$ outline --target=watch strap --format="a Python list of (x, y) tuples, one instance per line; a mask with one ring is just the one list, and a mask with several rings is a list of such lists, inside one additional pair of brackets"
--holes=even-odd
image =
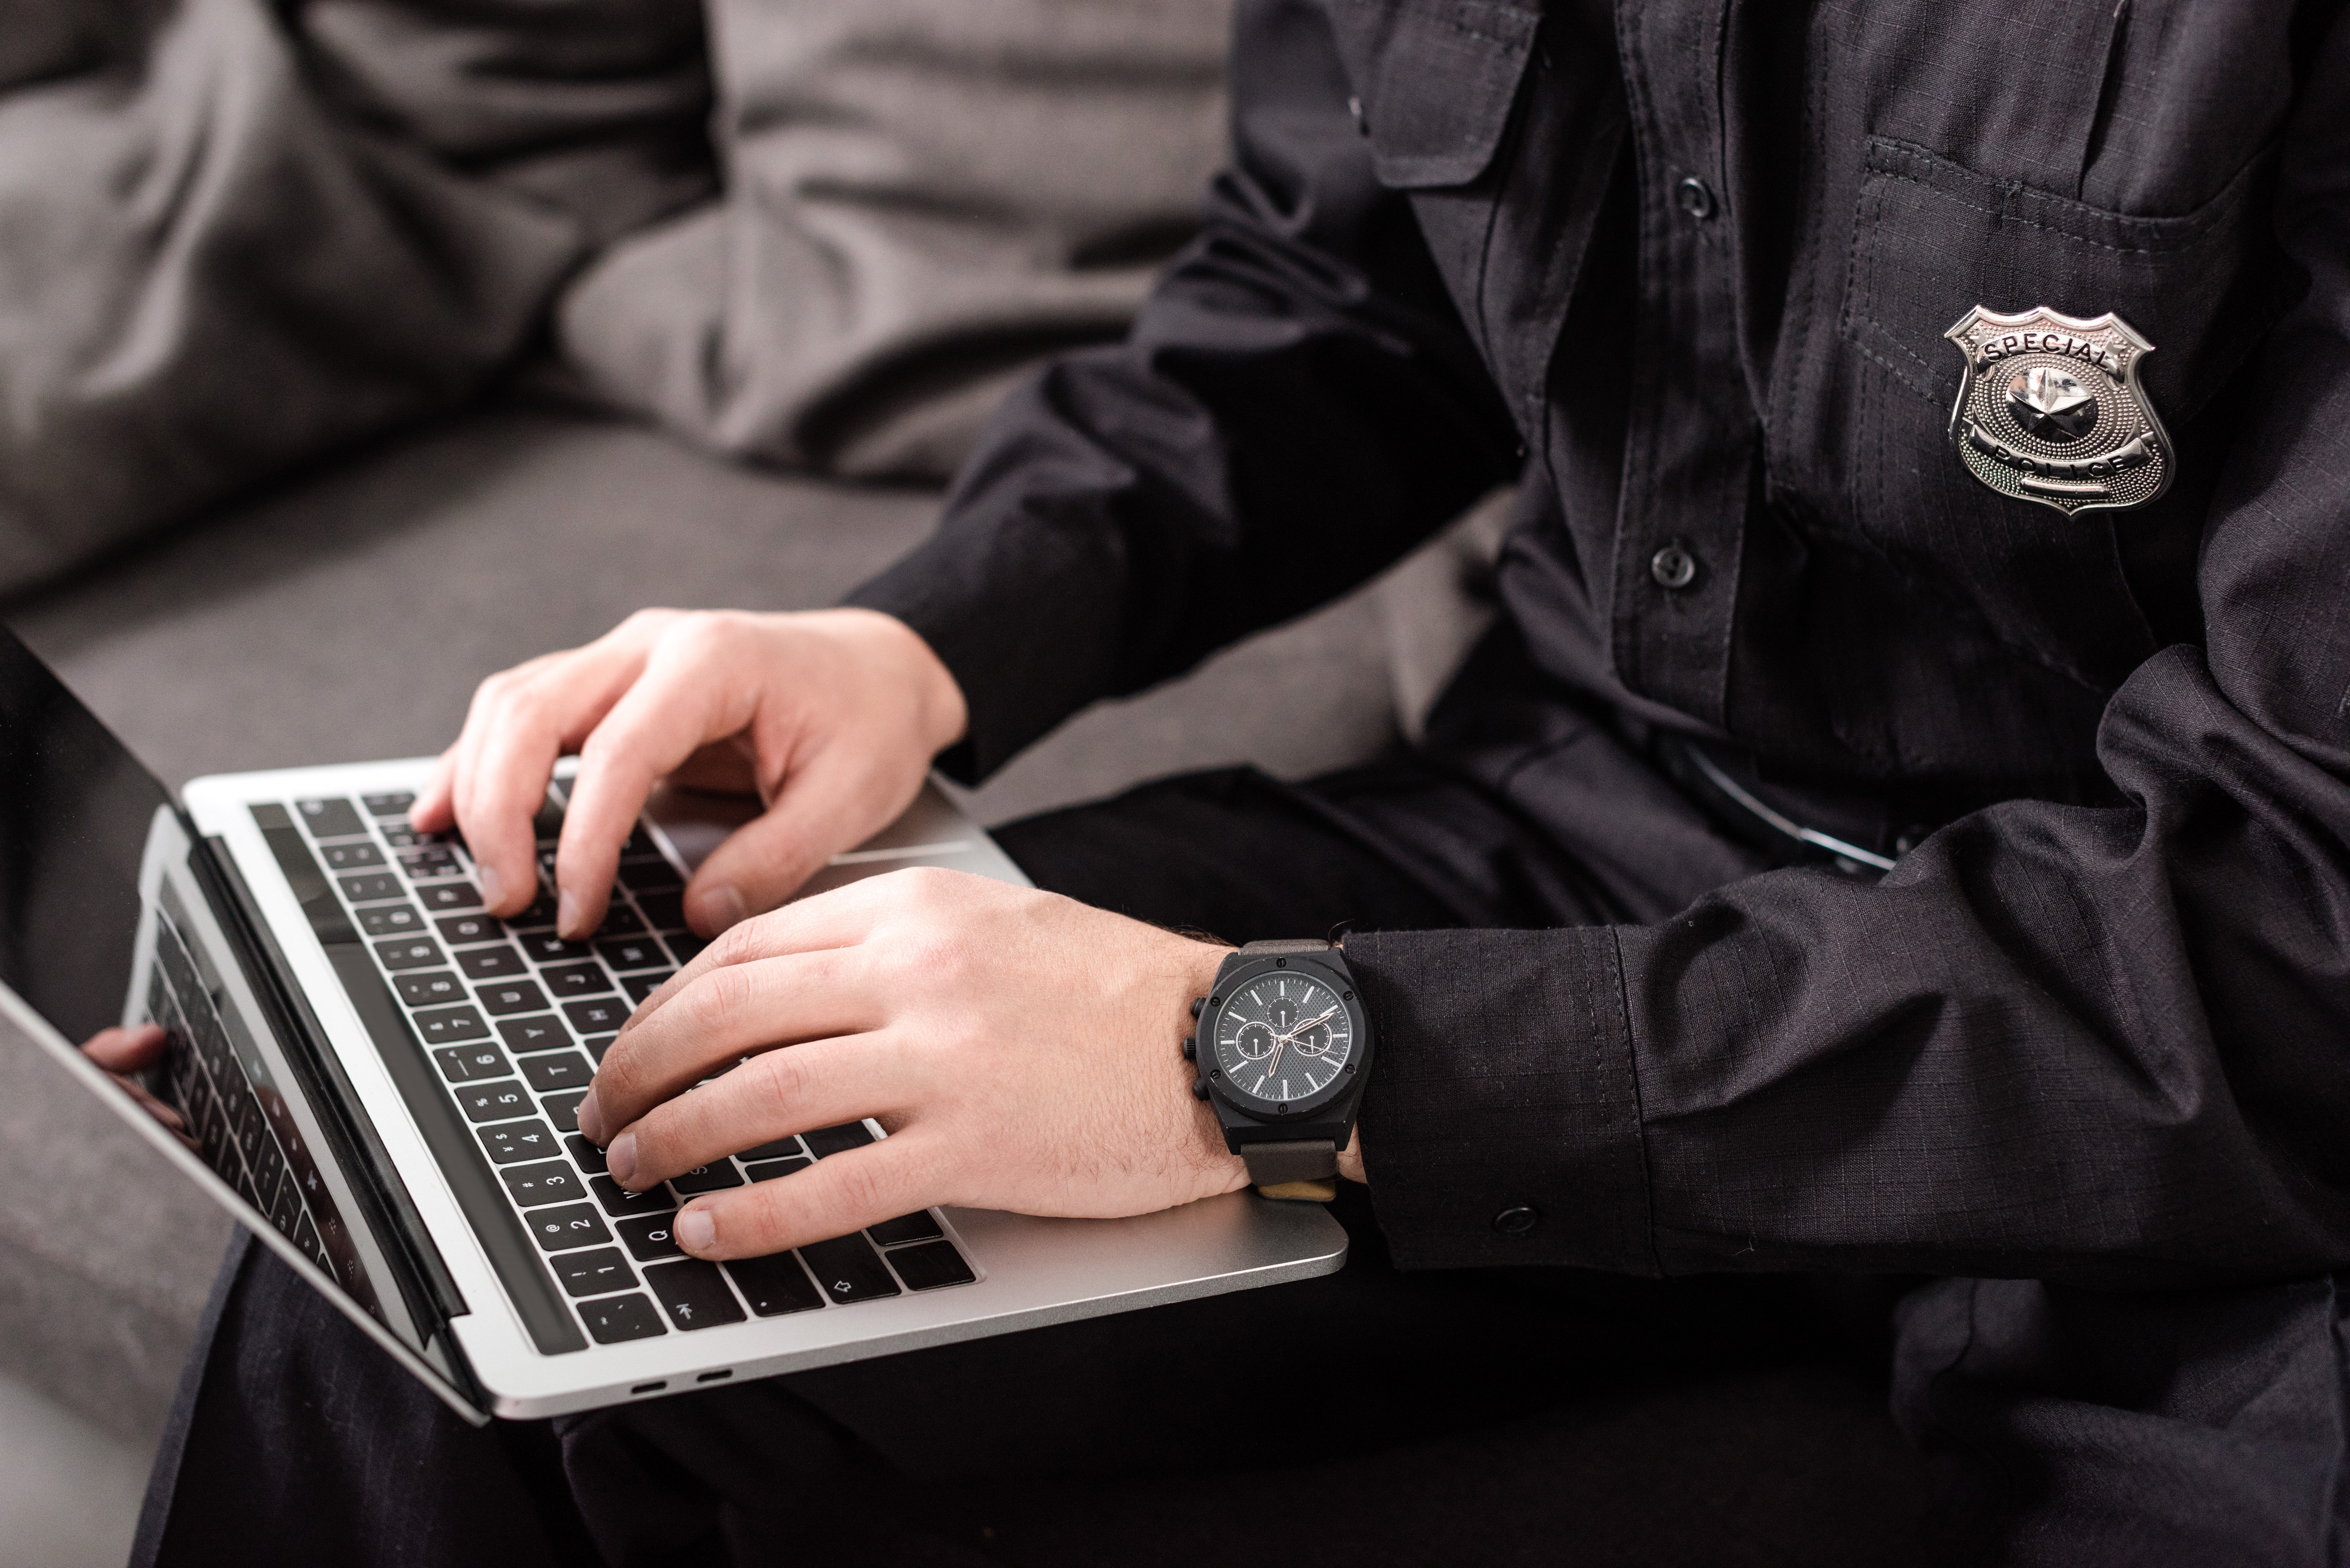
[(1238, 1151), (1246, 1164), (1251, 1181), (1261, 1188), (1276, 1187), (1299, 1182), (1317, 1181), (1336, 1176), (1336, 1147), (1330, 1138), (1288, 1141), (1258, 1141), (1243, 1144)]
[(1238, 955), (1244, 958), (1265, 955), (1318, 953), (1327, 954), (1335, 945), (1326, 940), (1307, 939), (1263, 940), (1247, 943), (1238, 950)]

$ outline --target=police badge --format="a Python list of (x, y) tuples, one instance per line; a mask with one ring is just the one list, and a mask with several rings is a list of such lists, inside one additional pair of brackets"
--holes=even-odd
[(2043, 307), (2004, 316), (1977, 306), (1946, 332), (1966, 358), (1966, 369), (1949, 429), (1960, 459), (1980, 482), (2003, 495), (2048, 505), (2069, 514), (2089, 510), (2134, 508), (2152, 502), (2168, 488), (2174, 465), (2168, 438), (2137, 379), (2137, 361), (2155, 347), (2113, 313), (2081, 320)]

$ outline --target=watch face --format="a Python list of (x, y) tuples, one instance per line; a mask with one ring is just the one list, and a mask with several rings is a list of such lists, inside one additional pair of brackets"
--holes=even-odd
[(1216, 1022), (1212, 1051), (1229, 1086), (1264, 1102), (1291, 1103), (1304, 1100), (1332, 1085), (1356, 1054), (1355, 1028), (1349, 1008), (1327, 981), (1308, 973), (1274, 971), (1243, 981), (1225, 1000)]

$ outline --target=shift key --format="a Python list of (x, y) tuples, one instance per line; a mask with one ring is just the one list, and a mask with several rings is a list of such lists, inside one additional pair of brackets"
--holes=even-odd
[(836, 1303), (853, 1302), (899, 1294), (900, 1290), (877, 1253), (860, 1235), (852, 1235), (802, 1247), (800, 1253), (827, 1298)]

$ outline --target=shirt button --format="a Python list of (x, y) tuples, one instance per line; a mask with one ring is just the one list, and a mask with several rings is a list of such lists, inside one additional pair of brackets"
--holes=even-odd
[(1654, 554), (1650, 563), (1651, 576), (1659, 586), (1669, 590), (1677, 591), (1686, 588), (1696, 579), (1699, 568), (1696, 557), (1681, 544), (1668, 544)]
[(1676, 189), (1676, 201), (1680, 209), (1693, 220), (1701, 222), (1711, 218), (1715, 209), (1715, 198), (1709, 186), (1700, 179), (1692, 176), (1681, 180)]
[(1359, 97), (1350, 96), (1346, 103), (1357, 135), (1367, 136), (1368, 130), (1367, 118)]
[(1539, 1223), (1540, 1211), (1531, 1206), (1518, 1205), (1506, 1208), (1496, 1214), (1492, 1222), (1495, 1231), (1505, 1235), (1517, 1235), (1528, 1232)]

